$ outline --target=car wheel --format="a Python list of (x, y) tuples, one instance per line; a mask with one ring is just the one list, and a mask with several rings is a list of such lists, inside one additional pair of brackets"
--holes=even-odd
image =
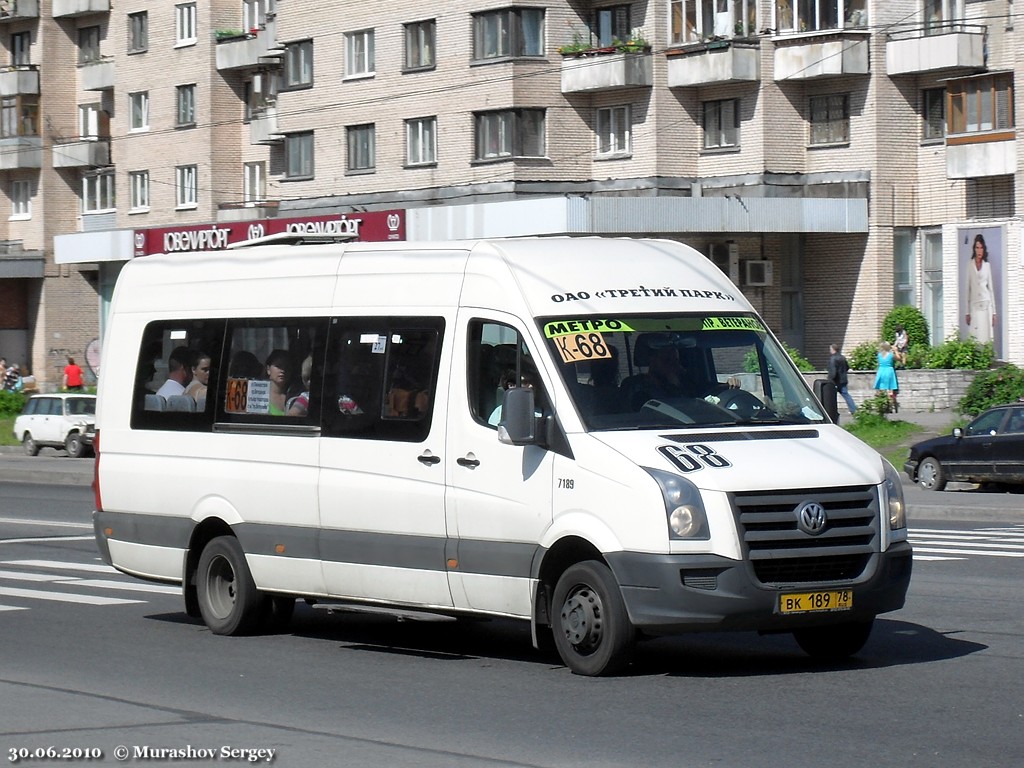
[(40, 447), (34, 440), (29, 432), (25, 431), (22, 441), (22, 445), (25, 453), (29, 456), (35, 456), (39, 453)]
[(205, 623), (214, 634), (227, 635), (245, 634), (257, 627), (266, 615), (266, 597), (259, 592), (248, 568), (242, 548), (234, 536), (221, 536), (211, 540), (202, 551), (197, 568), (197, 596), (200, 612)]
[(628, 617), (620, 590), (609, 568), (599, 561), (586, 561), (570, 566), (559, 579), (553, 594), (553, 627), (554, 641), (560, 656), (574, 674), (590, 676), (614, 674), (629, 663), (635, 638), (635, 631)]
[(840, 661), (859, 652), (868, 640), (873, 627), (873, 619), (866, 622), (848, 623), (829, 626), (807, 628), (794, 631), (794, 638), (803, 651), (815, 660), (824, 661)]
[(65, 449), (69, 457), (74, 458), (79, 458), (83, 455), (85, 447), (80, 433), (73, 432), (68, 434), (65, 440)]
[(940, 463), (936, 458), (929, 456), (922, 460), (918, 468), (917, 475), (917, 483), (922, 489), (934, 491), (941, 491), (945, 488), (946, 482), (944, 471)]

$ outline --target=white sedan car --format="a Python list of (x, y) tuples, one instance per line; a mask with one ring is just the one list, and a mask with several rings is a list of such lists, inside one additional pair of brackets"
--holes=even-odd
[(57, 394), (35, 395), (28, 400), (22, 412), (16, 419), (14, 425), (14, 435), (29, 456), (37, 455), (41, 447), (48, 446), (65, 449), (69, 457), (78, 458), (91, 449), (95, 426), (96, 399), (93, 394)]

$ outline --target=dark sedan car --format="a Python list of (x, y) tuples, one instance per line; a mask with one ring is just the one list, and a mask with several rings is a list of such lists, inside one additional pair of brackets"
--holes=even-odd
[(952, 434), (923, 441), (912, 446), (904, 469), (909, 478), (923, 489), (941, 491), (949, 481), (983, 483), (988, 482), (1024, 484), (1024, 403), (995, 407), (981, 414), (964, 428), (954, 428)]

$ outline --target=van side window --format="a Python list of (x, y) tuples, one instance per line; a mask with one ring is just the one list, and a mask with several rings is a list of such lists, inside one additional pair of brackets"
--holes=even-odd
[(472, 320), (469, 328), (467, 358), (468, 363), (467, 380), (470, 406), (474, 420), (495, 429), (500, 418), (500, 409), (505, 389), (527, 385), (534, 387), (537, 407), (542, 413), (547, 413), (546, 396), (541, 386), (536, 362), (518, 331), (510, 326), (485, 320)]
[(218, 422), (225, 424), (262, 424), (270, 426), (316, 426), (319, 419), (322, 368), (327, 322), (320, 318), (270, 319), (229, 320), (226, 332), (227, 342), (224, 354), (226, 372), (219, 383), (218, 396)]
[(419, 442), (426, 439), (430, 431), (444, 323), (443, 318), (390, 317), (386, 318), (337, 318), (332, 321), (324, 389), (323, 434), (327, 436)]
[(172, 320), (150, 323), (144, 331), (136, 365), (131, 425), (135, 429), (152, 429), (209, 431), (212, 425), (213, 403), (207, 393), (218, 379), (225, 324), (223, 320)]

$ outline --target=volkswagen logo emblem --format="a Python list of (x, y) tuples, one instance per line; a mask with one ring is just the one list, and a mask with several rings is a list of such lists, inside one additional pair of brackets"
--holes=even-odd
[(827, 514), (825, 508), (819, 503), (815, 501), (805, 501), (796, 508), (797, 523), (800, 530), (812, 536), (816, 536), (824, 532), (827, 526)]

